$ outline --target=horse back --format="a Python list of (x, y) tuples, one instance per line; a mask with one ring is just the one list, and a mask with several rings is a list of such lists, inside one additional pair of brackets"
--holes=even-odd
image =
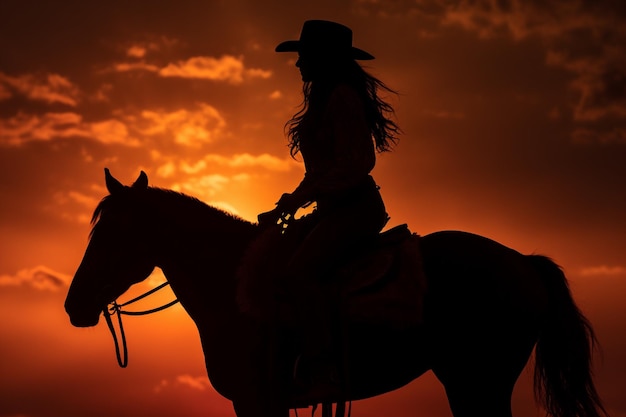
[(547, 296), (545, 286), (540, 275), (528, 257), (502, 244), (483, 236), (461, 231), (442, 231), (423, 236), (420, 240), (420, 249), (429, 290), (426, 302), (427, 313), (430, 319), (438, 321), (448, 321), (456, 327), (473, 323), (485, 323), (485, 329), (489, 324), (506, 325), (513, 321), (526, 321), (530, 319), (537, 319), (545, 312)]

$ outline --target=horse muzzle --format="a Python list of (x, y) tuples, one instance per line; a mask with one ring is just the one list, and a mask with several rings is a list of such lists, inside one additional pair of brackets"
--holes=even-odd
[(69, 317), (71, 324), (76, 327), (91, 327), (98, 324), (101, 312), (103, 311), (103, 307), (100, 307), (93, 305), (80, 302), (74, 302), (68, 297), (65, 303), (65, 310)]

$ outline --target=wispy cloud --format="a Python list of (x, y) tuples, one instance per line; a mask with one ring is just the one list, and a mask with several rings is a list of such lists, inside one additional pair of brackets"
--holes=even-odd
[(613, 266), (601, 265), (599, 266), (588, 267), (581, 269), (580, 274), (587, 277), (607, 276), (612, 277), (626, 277), (626, 267), (622, 266)]
[(87, 137), (91, 137), (97, 141), (106, 144), (117, 144), (134, 147), (139, 146), (140, 142), (136, 139), (130, 136), (128, 127), (121, 121), (113, 119), (106, 120), (88, 123), (86, 126), (90, 135)]
[(281, 158), (265, 153), (257, 155), (253, 155), (248, 153), (243, 153), (241, 154), (235, 154), (229, 157), (216, 154), (210, 154), (205, 156), (204, 161), (220, 165), (236, 168), (258, 167), (273, 171), (286, 172), (299, 165), (291, 158)]
[(121, 145), (129, 147), (136, 147), (160, 138), (186, 147), (197, 148), (210, 143), (226, 135), (226, 121), (215, 107), (202, 103), (197, 103), (194, 108), (171, 111), (157, 110), (143, 110), (138, 113), (118, 111), (114, 111), (112, 118), (90, 121), (84, 121), (82, 115), (76, 112), (51, 112), (40, 114), (28, 114), (21, 112), (9, 118), (0, 119), (0, 146), (16, 147), (31, 142), (43, 142), (66, 139), (87, 139), (107, 145)]
[(62, 113), (46, 113), (40, 116), (38, 115), (19, 113), (15, 116), (7, 119), (0, 119), (0, 144), (11, 146), (18, 146), (28, 142), (37, 141), (47, 141), (57, 138), (65, 138), (75, 136), (81, 136), (86, 133), (80, 126), (82, 120), (82, 116), (76, 113), (70, 112)]
[(113, 65), (114, 72), (125, 72), (141, 70), (152, 72), (159, 72), (159, 67), (155, 65), (146, 63), (146, 62), (141, 61), (139, 62), (131, 62), (117, 63)]
[(175, 163), (171, 161), (170, 161), (158, 167), (156, 172), (159, 177), (165, 178), (169, 178), (173, 176), (177, 171), (177, 168)]
[(147, 62), (143, 59), (146, 50), (136, 46), (128, 50), (126, 54), (133, 54), (132, 57), (143, 58), (139, 61), (115, 63), (111, 69), (115, 72), (142, 71), (154, 72), (161, 77), (172, 78), (204, 79), (209, 80), (226, 82), (235, 85), (242, 84), (244, 81), (252, 79), (266, 79), (272, 76), (272, 71), (258, 68), (246, 68), (244, 64), (244, 60), (242, 56), (237, 57), (230, 55), (224, 55), (218, 58), (205, 56), (198, 56), (170, 63), (162, 67)]
[(23, 269), (12, 275), (0, 275), (0, 286), (28, 286), (37, 290), (56, 291), (69, 285), (71, 278), (70, 276), (54, 271), (51, 269), (44, 266), (38, 266), (28, 269)]
[(203, 376), (194, 377), (188, 374), (184, 374), (177, 377), (176, 382), (181, 385), (187, 386), (193, 389), (203, 391), (212, 387), (207, 377)]
[(576, 128), (571, 134), (572, 142), (578, 144), (626, 144), (626, 128), (613, 127), (615, 128), (599, 131), (586, 128)]
[(226, 176), (218, 174), (211, 174), (209, 175), (205, 175), (189, 178), (184, 181), (173, 184), (171, 188), (176, 191), (182, 192), (199, 197), (206, 202), (211, 199), (229, 183), (232, 179)]
[[(539, 41), (544, 47), (546, 65), (566, 70), (571, 76), (570, 88), (577, 96), (571, 104), (573, 121), (584, 124), (606, 121), (624, 124), (626, 119), (626, 28), (623, 24), (623, 14), (613, 1), (601, 1), (587, 2), (578, 0), (540, 1), (512, 0), (507, 1), (491, 0), (465, 0), (451, 1), (429, 0), (394, 0), (386, 2), (375, 0), (357, 0), (355, 4), (360, 12), (385, 17), (408, 18), (420, 18), (422, 22), (435, 22), (440, 25), (460, 27), (486, 41), (506, 37), (518, 41), (531, 39)], [(599, 142), (616, 137), (614, 132), (607, 132), (606, 128), (596, 124), (592, 127)]]
[(12, 93), (11, 93), (6, 85), (0, 83), (0, 101), (8, 99), (12, 97)]
[(90, 122), (85, 122), (80, 114), (72, 112), (55, 113), (51, 112), (38, 115), (21, 113), (6, 119), (0, 119), (0, 146), (20, 146), (30, 142), (45, 142), (59, 139), (78, 138), (88, 139), (105, 144), (117, 144), (134, 147), (139, 146), (139, 141), (130, 135), (128, 127), (120, 120), (112, 119)]
[(139, 41), (133, 41), (133, 42), (124, 44), (121, 48), (127, 57), (140, 59), (145, 58), (148, 54), (170, 49), (180, 44), (180, 39), (164, 36), (151, 36), (150, 39)]
[(573, 80), (570, 84), (571, 90), (578, 92), (578, 101), (574, 107), (573, 118), (579, 122), (593, 122), (601, 120), (626, 120), (626, 53), (623, 46), (626, 42), (626, 29), (619, 21), (611, 2), (598, 2), (592, 5), (576, 0), (567, 0), (556, 2), (531, 2), (520, 0), (504, 2), (493, 0), (472, 1), (464, 0), (448, 5), (442, 13), (442, 23), (448, 25), (458, 25), (468, 30), (476, 32), (480, 37), (487, 39), (508, 34), (516, 40), (523, 40), (532, 37), (542, 40), (546, 48), (546, 64), (562, 68), (573, 74)]
[(29, 74), (25, 74), (17, 76), (10, 76), (0, 71), (0, 100), (10, 98), (10, 91), (35, 101), (41, 101), (49, 103), (59, 103), (74, 107), (78, 104), (80, 89), (66, 78), (58, 74), (45, 74), (41, 75)]
[[(547, 54), (546, 62), (550, 65), (564, 68), (576, 76), (570, 84), (570, 88), (579, 93), (579, 98), (573, 109), (574, 120), (581, 122), (593, 122), (610, 119), (617, 119), (626, 120), (626, 55), (622, 53), (618, 54), (602, 51), (603, 47), (596, 45), (596, 49), (601, 49), (590, 56), (573, 54), (569, 51), (552, 50)], [(626, 43), (626, 33), (622, 38)]]
[(225, 191), (227, 191), (227, 187), (250, 183), (252, 176), (247, 173), (238, 173), (233, 175), (211, 174), (197, 175), (189, 176), (183, 180), (178, 181), (171, 185), (171, 189), (193, 196), (211, 205), (233, 214), (240, 215), (239, 211), (229, 202), (216, 199), (216, 197)]
[(232, 84), (241, 84), (247, 78), (269, 78), (271, 75), (271, 71), (256, 69), (246, 69), (244, 65), (242, 57), (236, 57), (229, 55), (225, 55), (219, 58), (207, 57), (193, 57), (186, 60), (168, 64), (167, 66), (159, 70), (159, 75), (163, 77), (195, 78), (229, 82)]
[(126, 55), (130, 57), (138, 58), (142, 58), (146, 55), (147, 51), (146, 47), (142, 45), (133, 45), (126, 49)]
[(466, 118), (465, 113), (456, 111), (438, 110), (425, 110), (424, 112), (425, 116), (432, 118), (438, 119), (453, 120), (462, 120)]
[(172, 380), (164, 379), (160, 381), (158, 385), (154, 387), (154, 392), (160, 392), (167, 388), (174, 387), (181, 387), (199, 391), (214, 390), (210, 382), (206, 376), (199, 376), (195, 377), (189, 374), (183, 374), (176, 377)]
[(262, 169), (277, 172), (287, 172), (295, 168), (300, 167), (298, 163), (289, 157), (281, 158), (265, 153), (256, 155), (244, 153), (227, 156), (216, 154), (207, 154), (202, 159), (191, 162), (186, 160), (176, 163), (170, 159), (160, 154), (153, 154), (153, 160), (158, 161), (164, 160), (167, 161), (157, 168), (157, 175), (163, 178), (169, 178), (179, 173), (183, 173), (189, 175), (197, 175), (206, 172), (214, 172), (216, 168), (228, 168), (245, 170), (252, 169)]
[(89, 224), (91, 219), (91, 211), (95, 208), (99, 201), (99, 198), (93, 195), (89, 195), (78, 191), (61, 191), (54, 194), (53, 198), (54, 206), (50, 208), (54, 213), (64, 219), (73, 222), (77, 222), (81, 224)]

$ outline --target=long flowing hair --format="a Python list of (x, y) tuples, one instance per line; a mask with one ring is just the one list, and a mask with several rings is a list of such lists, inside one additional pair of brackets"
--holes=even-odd
[(398, 94), (380, 80), (367, 72), (354, 59), (349, 59), (342, 62), (333, 70), (331, 79), (303, 83), (303, 101), (299, 110), (285, 125), (289, 142), (290, 154), (294, 157), (300, 151), (301, 139), (300, 132), (304, 121), (315, 117), (320, 114), (335, 86), (341, 83), (349, 84), (355, 89), (363, 101), (366, 119), (377, 151), (381, 152), (390, 151), (399, 140), (398, 136), (401, 132), (400, 127), (391, 119), (394, 115), (394, 109), (387, 101), (379, 96), (380, 90), (393, 94)]

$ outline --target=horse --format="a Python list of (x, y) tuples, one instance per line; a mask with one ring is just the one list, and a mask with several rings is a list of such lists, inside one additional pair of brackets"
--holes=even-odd
[[(511, 398), (515, 383), (535, 349), (535, 396), (550, 416), (557, 417), (595, 417), (607, 415), (594, 385), (592, 374), (592, 357), (596, 339), (591, 325), (575, 304), (562, 269), (549, 258), (539, 255), (525, 255), (485, 237), (460, 231), (441, 231), (419, 237), (419, 248), (428, 285), (421, 324), (401, 329), (392, 329), (377, 325), (347, 325), (347, 367), (351, 379), (350, 401), (369, 398), (400, 388), (431, 369), (444, 388), (453, 417), (477, 416), (512, 417)], [(269, 389), (286, 393), (280, 379), (265, 380), (260, 377), (271, 371), (264, 348), (263, 327), (241, 312), (236, 303), (236, 270), (248, 246), (259, 233), (259, 226), (180, 193), (150, 186), (144, 171), (131, 186), (124, 186), (105, 169), (105, 181), (109, 193), (95, 209), (89, 241), (85, 253), (68, 290), (65, 307), (72, 325), (79, 327), (95, 326), (108, 305), (133, 285), (147, 278), (156, 266), (162, 270), (177, 298), (198, 327), (208, 378), (217, 392), (231, 401), (237, 417), (286, 417), (294, 404), (288, 397), (276, 402)]]

